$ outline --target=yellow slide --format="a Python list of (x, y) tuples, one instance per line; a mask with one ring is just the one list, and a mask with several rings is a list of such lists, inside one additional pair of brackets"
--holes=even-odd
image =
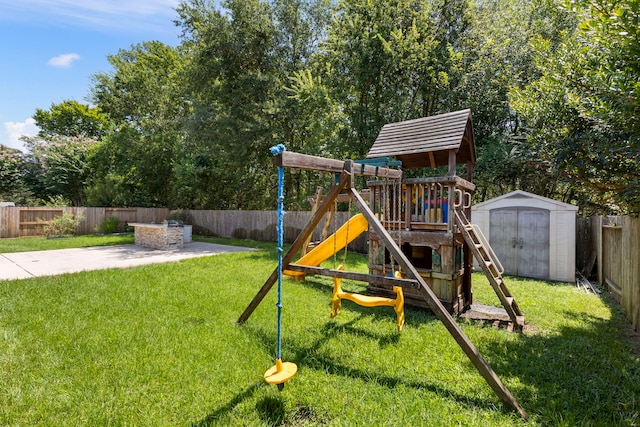
[[(333, 234), (323, 241), (317, 246), (297, 261), (296, 264), (311, 266), (318, 266), (324, 261), (328, 259), (358, 237), (361, 234), (368, 229), (368, 222), (364, 215), (360, 213), (352, 217)], [(299, 278), (303, 277), (305, 273), (286, 270), (282, 272), (289, 276)]]

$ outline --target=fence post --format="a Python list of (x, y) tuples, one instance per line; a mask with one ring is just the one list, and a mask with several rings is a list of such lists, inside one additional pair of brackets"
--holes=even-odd
[(602, 216), (595, 216), (592, 223), (594, 242), (597, 253), (597, 267), (598, 283), (602, 284), (604, 283), (603, 272), (603, 252), (602, 247), (603, 243), (602, 236)]

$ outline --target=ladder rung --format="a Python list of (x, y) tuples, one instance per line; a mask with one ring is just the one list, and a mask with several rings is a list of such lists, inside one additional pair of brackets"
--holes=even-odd
[(504, 298), (506, 299), (506, 300), (509, 305), (509, 306), (513, 306), (514, 300), (514, 298), (510, 296)]
[(518, 325), (523, 326), (524, 326), (525, 321), (525, 317), (523, 316), (516, 316), (516, 321)]

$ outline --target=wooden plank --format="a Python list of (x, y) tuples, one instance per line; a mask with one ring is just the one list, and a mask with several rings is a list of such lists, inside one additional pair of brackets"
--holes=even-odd
[(377, 275), (339, 270), (320, 267), (316, 267), (297, 264), (289, 264), (287, 268), (289, 270), (301, 272), (308, 274), (318, 275), (364, 282), (377, 285), (397, 286), (401, 286), (404, 288), (417, 288), (419, 285), (416, 280), (399, 278)]
[(456, 176), (456, 151), (452, 149), (451, 148), (448, 152), (448, 159), (449, 157), (448, 166), (448, 176), (452, 177)]
[(19, 237), (20, 228), (19, 224), (20, 222), (20, 207), (4, 207), (0, 209), (0, 238), (14, 238)]
[(604, 283), (603, 270), (603, 258), (602, 235), (602, 216), (596, 216), (593, 221), (592, 225), (595, 229), (593, 236), (595, 240), (594, 243), (596, 248), (597, 256), (597, 267), (598, 283)]
[[(310, 203), (312, 203), (311, 216), (315, 213), (320, 205), (322, 196), (323, 188), (320, 186), (317, 186), (315, 198), (310, 199)], [(301, 256), (306, 255), (310, 243), (312, 238), (312, 232), (305, 241), (301, 249)]]
[[(345, 186), (351, 182), (351, 177), (345, 170), (341, 175), (340, 182), (331, 189), (316, 212), (311, 218), (305, 227), (300, 233), (285, 255), (282, 260), (282, 270), (286, 269), (306, 239), (313, 231), (329, 208), (333, 205), (335, 199)], [(242, 324), (246, 321), (268, 293), (276, 282), (279, 274), (277, 265), (275, 269), (239, 318), (237, 322)]]
[(619, 223), (622, 228), (621, 254), (619, 254), (622, 259), (620, 268), (620, 272), (617, 283), (620, 284), (622, 291), (621, 304), (629, 321), (631, 322), (634, 329), (638, 329), (638, 319), (637, 315), (640, 302), (639, 293), (640, 269), (639, 265), (640, 257), (640, 229), (640, 219), (627, 216), (619, 219)]
[(418, 281), (420, 285), (419, 290), (432, 310), (441, 321), (478, 371), (503, 403), (508, 407), (519, 413), (523, 417), (528, 417), (527, 413), (519, 404), (515, 398), (460, 328), (402, 251), (380, 223), (375, 215), (357, 192), (351, 188), (346, 188), (356, 203), (369, 222), (370, 228), (374, 229), (396, 260), (402, 267), (405, 274)]
[[(287, 151), (285, 151), (274, 157), (274, 165), (280, 167), (292, 168), (337, 173), (341, 173), (346, 167), (346, 162), (339, 160), (331, 159)], [(385, 177), (391, 179), (396, 179), (402, 177), (402, 171), (383, 167), (377, 167), (369, 165), (363, 165), (354, 168), (353, 173), (357, 175)]]
[(630, 262), (626, 264), (631, 270), (628, 280), (631, 288), (629, 293), (632, 300), (631, 311), (628, 316), (632, 323), (633, 329), (636, 331), (640, 331), (640, 218), (634, 218), (629, 220), (631, 221), (631, 229), (628, 237), (631, 244), (630, 251)]
[(432, 151), (431, 150), (428, 154), (429, 156), (429, 160), (431, 168), (436, 168), (436, 164), (434, 155)]

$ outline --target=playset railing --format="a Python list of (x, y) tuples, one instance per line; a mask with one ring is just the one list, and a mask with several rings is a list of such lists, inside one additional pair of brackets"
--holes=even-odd
[(387, 229), (422, 230), (444, 230), (453, 231), (454, 220), (453, 209), (461, 209), (469, 219), (471, 212), (471, 191), (475, 190), (475, 185), (461, 178), (455, 177), (414, 178), (403, 180), (401, 185), (395, 180), (377, 180), (367, 182), (370, 190), (370, 206)]

